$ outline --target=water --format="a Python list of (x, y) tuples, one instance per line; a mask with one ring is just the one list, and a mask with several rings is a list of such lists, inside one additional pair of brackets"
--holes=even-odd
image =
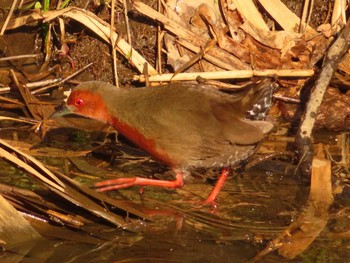
[[(105, 222), (96, 222), (88, 221), (80, 229), (53, 223), (49, 225), (31, 221), (43, 235), (43, 239), (27, 244), (16, 244), (0, 254), (1, 262), (37, 262), (245, 262), (251, 259), (266, 247), (272, 239), (283, 232), (285, 228), (295, 221), (305, 206), (309, 192), (309, 184), (301, 181), (293, 175), (283, 175), (283, 171), (271, 173), (256, 168), (245, 172), (238, 172), (231, 175), (219, 195), (214, 214), (211, 206), (200, 206), (200, 201), (206, 198), (221, 171), (196, 171), (183, 188), (175, 190), (147, 187), (141, 196), (138, 187), (107, 193), (117, 199), (129, 201), (143, 210), (152, 220), (138, 220), (137, 233), (122, 230)], [(348, 189), (336, 197), (329, 213), (329, 220), (327, 226), (305, 252), (291, 260), (280, 257), (276, 251), (264, 256), (261, 262), (346, 262), (349, 257), (348, 240), (336, 233), (341, 233), (347, 237), (349, 221), (348, 216)], [(102, 165), (99, 169), (111, 177), (120, 176), (154, 176), (159, 179), (171, 179), (173, 175), (171, 171), (152, 160), (145, 154), (125, 144), (115, 148), (114, 154), (117, 158), (113, 166), (109, 165), (104, 151), (110, 152), (111, 146), (90, 156), (73, 158), (68, 168), (75, 180), (88, 185), (100, 180), (100, 175), (77, 176), (84, 173), (71, 164), (81, 160), (80, 169), (89, 169), (89, 165), (97, 166)], [(0, 165), (2, 172), (1, 183), (44, 192), (40, 184), (4, 161), (0, 161)], [(53, 165), (63, 170), (65, 158), (40, 157), (43, 162)], [(66, 209), (71, 213), (79, 212), (67, 205)]]

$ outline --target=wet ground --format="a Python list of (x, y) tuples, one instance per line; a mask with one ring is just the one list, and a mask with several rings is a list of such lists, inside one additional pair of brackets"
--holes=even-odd
[[(207, 197), (221, 171), (196, 171), (183, 188), (175, 190), (166, 190), (158, 188), (145, 188), (143, 194), (139, 195), (139, 187), (107, 193), (115, 199), (129, 201), (131, 205), (137, 205), (150, 215), (150, 220), (138, 220), (136, 233), (123, 230), (103, 221), (94, 223), (90, 221), (79, 229), (51, 222), (52, 229), (47, 226), (43, 239), (27, 244), (19, 244), (0, 253), (0, 262), (245, 262), (251, 259), (262, 250), (289, 225), (294, 222), (303, 210), (309, 194), (309, 183), (294, 175), (285, 175), (283, 168), (278, 171), (266, 171), (262, 169), (253, 169), (246, 171), (238, 171), (231, 175), (218, 197), (216, 208), (214, 214), (211, 206), (200, 206), (199, 202)], [(107, 140), (100, 126), (93, 132), (84, 129), (69, 129), (49, 131), (43, 139), (26, 125), (1, 121), (0, 138), (20, 142), (24, 148), (38, 151), (37, 158), (44, 163), (57, 169), (73, 178), (82, 184), (90, 186), (99, 180), (121, 176), (143, 176), (161, 179), (173, 179), (174, 173), (123, 141), (116, 144), (112, 138)], [(350, 258), (349, 245), (349, 191), (346, 185), (342, 194), (336, 196), (330, 210), (327, 226), (305, 252), (293, 259), (287, 259), (281, 256), (275, 251), (264, 257), (260, 262), (348, 262)], [(97, 79), (112, 82), (111, 58), (109, 47), (91, 34), (85, 32), (77, 23), (71, 22), (67, 27), (71, 58), (75, 61), (75, 68), (80, 68), (91, 62), (99, 61), (76, 78), (79, 80)], [(30, 32), (13, 31), (1, 38), (0, 47), (5, 56), (27, 53), (40, 53), (42, 46), (40, 39), (36, 37), (40, 29), (30, 26)], [(132, 21), (133, 46), (149, 61), (154, 65), (155, 57), (155, 26)], [(45, 190), (38, 182), (4, 161), (0, 159), (0, 183), (40, 192)], [(75, 151), (95, 149), (85, 156), (71, 157), (52, 157), (45, 147)], [(330, 1), (317, 1), (318, 5), (316, 15), (311, 18), (311, 23), (315, 26), (326, 20)], [(124, 57), (119, 56), (119, 74), (121, 80), (128, 80), (135, 72)], [(347, 182), (348, 172), (344, 167), (339, 171), (334, 165), (333, 186), (344, 186)], [(59, 64), (67, 75), (73, 70), (69, 59), (55, 54), (54, 64)], [(39, 63), (21, 63), (21, 70), (32, 73), (35, 78), (39, 68)], [(298, 16), (301, 11), (301, 1), (284, 1)], [(325, 144), (334, 145), (337, 134), (322, 133)], [(1, 115), (13, 114), (18, 117), (24, 115), (21, 109), (2, 111)], [(119, 33), (125, 34), (122, 15), (120, 10), (120, 20), (117, 21)], [(97, 14), (102, 18), (108, 17), (107, 9), (102, 8)], [(107, 141), (109, 145), (97, 150), (96, 146)], [(84, 6), (86, 1), (73, 1), (78, 6)], [(8, 86), (7, 79), (1, 79), (1, 85)], [(278, 148), (277, 142), (270, 142), (269, 147), (274, 146)], [(43, 231), (46, 227), (36, 226)], [(332, 157), (339, 158), (339, 152)], [(282, 123), (281, 130), (287, 125)], [(91, 123), (84, 126), (91, 128)], [(72, 213), (79, 212), (72, 208)], [(5, 1), (9, 4), (13, 1)]]

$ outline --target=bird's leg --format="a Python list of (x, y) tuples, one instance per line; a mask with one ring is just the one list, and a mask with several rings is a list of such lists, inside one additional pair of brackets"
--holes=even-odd
[(204, 202), (204, 204), (211, 204), (214, 208), (215, 204), (215, 201), (226, 180), (229, 174), (230, 170), (228, 167), (226, 167), (222, 169), (221, 175), (218, 180), (216, 184), (212, 190), (210, 194)]
[(120, 189), (125, 188), (136, 186), (156, 186), (170, 188), (179, 188), (183, 186), (184, 185), (183, 178), (183, 173), (181, 172), (177, 172), (176, 177), (176, 179), (172, 181), (160, 180), (144, 178), (139, 177), (131, 178), (121, 178), (108, 180), (96, 183), (94, 187), (98, 188), (99, 193), (100, 192), (104, 192), (112, 190)]

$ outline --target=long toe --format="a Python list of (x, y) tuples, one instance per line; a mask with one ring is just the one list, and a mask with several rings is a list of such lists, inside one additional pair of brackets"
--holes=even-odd
[(126, 188), (136, 186), (155, 186), (169, 188), (178, 188), (182, 187), (184, 183), (183, 181), (183, 177), (182, 173), (178, 173), (175, 180), (171, 181), (151, 179), (138, 177), (132, 178), (121, 178), (108, 180), (96, 183), (94, 185), (95, 188), (99, 188), (97, 190), (101, 192)]
[(120, 178), (116, 179), (113, 179), (100, 182), (94, 184), (94, 188), (97, 188), (97, 191), (102, 192), (127, 188), (137, 185), (138, 184), (135, 184), (137, 180), (137, 178)]

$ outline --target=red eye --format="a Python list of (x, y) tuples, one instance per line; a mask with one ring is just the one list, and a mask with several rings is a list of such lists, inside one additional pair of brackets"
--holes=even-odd
[(75, 105), (78, 106), (82, 106), (84, 103), (83, 99), (76, 99), (75, 101)]

